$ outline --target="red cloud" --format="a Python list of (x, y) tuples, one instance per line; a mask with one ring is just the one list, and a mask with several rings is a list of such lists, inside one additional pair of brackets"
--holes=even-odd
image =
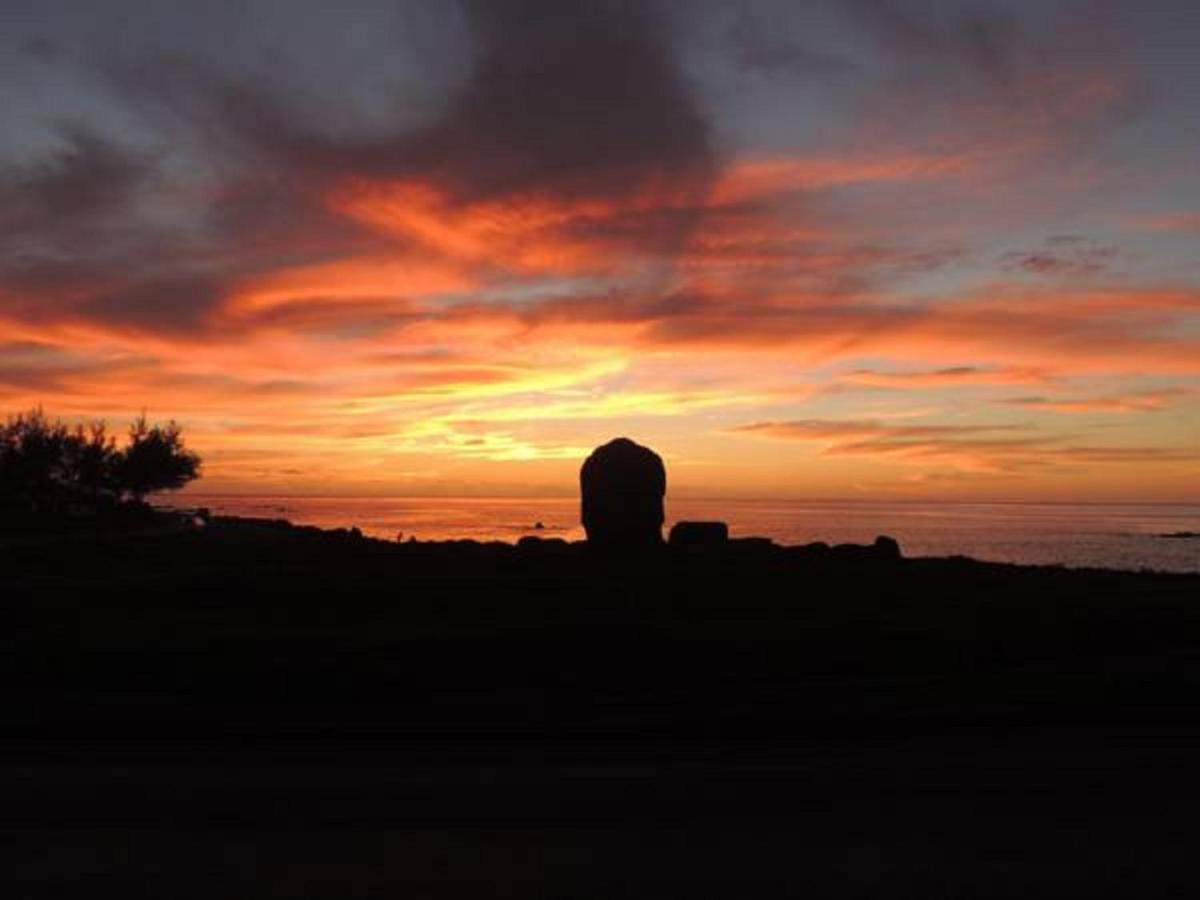
[(964, 472), (1013, 472), (1060, 467), (1076, 463), (1101, 464), (1143, 464), (1150, 461), (1160, 464), (1193, 463), (1200, 460), (1200, 451), (1150, 446), (1081, 446), (1070, 443), (1070, 437), (1034, 433), (1030, 427), (1015, 425), (976, 425), (900, 424), (876, 421), (809, 420), (759, 422), (732, 428), (730, 434), (821, 444), (825, 455), (878, 457), (918, 466), (944, 466)]

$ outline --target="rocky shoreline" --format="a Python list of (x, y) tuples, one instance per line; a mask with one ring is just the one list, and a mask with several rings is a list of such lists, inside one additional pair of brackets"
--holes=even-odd
[[(1186, 886), (1192, 871), (1145, 863), (1196, 834), (1190, 811), (1198, 804), (1200, 575), (1065, 569), (904, 557), (895, 545), (784, 547), (763, 539), (664, 543), (648, 552), (601, 552), (585, 543), (531, 537), (515, 543), (385, 541), (271, 520), (212, 517), (130, 529), (0, 539), (5, 627), (0, 634), (0, 787), (6, 798), (8, 878), (22, 896), (79, 896), (100, 883), (127, 896), (248, 897), (345, 896), (493, 896), (631, 896), (609, 864), (636, 854), (653, 896), (768, 895), (797, 880), (795, 848), (820, 848), (799, 879), (819, 896), (1026, 896), (1052, 872), (1059, 895), (1113, 896), (1108, 887)], [(981, 894), (977, 876), (994, 863), (1006, 877)], [(867, 841), (875, 873), (855, 880)]]

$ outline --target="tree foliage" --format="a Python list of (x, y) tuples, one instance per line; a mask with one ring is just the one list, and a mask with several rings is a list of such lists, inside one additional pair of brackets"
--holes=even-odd
[(38, 512), (57, 494), (68, 478), (67, 428), (60, 423), (51, 423), (39, 408), (9, 419), (0, 431), (0, 494), (9, 506), (26, 507)]
[(142, 415), (131, 425), (125, 447), (119, 448), (102, 420), (69, 427), (60, 421), (50, 421), (39, 408), (10, 418), (0, 428), (0, 508), (37, 513), (61, 513), (80, 507), (95, 510), (129, 499), (139, 502), (156, 491), (177, 489), (199, 476), (200, 458), (185, 446), (178, 424), (150, 425)]
[(127, 446), (121, 455), (117, 466), (118, 484), (140, 502), (147, 494), (162, 490), (178, 489), (199, 476), (200, 458), (184, 446), (179, 426), (172, 420), (165, 426), (149, 425), (144, 415), (134, 421), (129, 430)]

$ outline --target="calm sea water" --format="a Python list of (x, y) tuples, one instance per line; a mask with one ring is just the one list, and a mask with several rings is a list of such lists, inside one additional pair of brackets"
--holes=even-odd
[[(766, 536), (786, 545), (811, 542), (870, 542), (878, 533), (895, 536), (908, 556), (941, 556), (959, 554), (996, 561), (1130, 569), (1145, 568), (1174, 571), (1200, 571), (1200, 539), (1167, 539), (1160, 534), (1183, 531), (1200, 532), (1200, 505), (879, 502), (859, 501), (668, 500), (667, 525), (681, 519), (719, 519), (728, 522), (733, 536)], [(329, 527), (357, 527), (376, 538), (432, 540), (466, 538), (513, 541), (526, 534), (582, 539), (576, 498), (526, 499), (260, 496), (244, 497), (190, 494), (179, 505), (209, 507), (214, 513), (288, 519), (295, 523)]]

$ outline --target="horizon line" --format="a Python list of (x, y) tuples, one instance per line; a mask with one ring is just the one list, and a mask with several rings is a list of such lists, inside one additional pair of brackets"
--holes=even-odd
[[(725, 502), (874, 503), (1032, 505), (1093, 506), (1200, 506), (1200, 498), (1180, 500), (1097, 500), (958, 498), (924, 498), (908, 497), (870, 498), (851, 496), (799, 496), (777, 497), (744, 496), (683, 495), (674, 499), (690, 501)], [(351, 499), (430, 500), (532, 501), (541, 500), (578, 500), (578, 495), (558, 494), (510, 495), (506, 494), (404, 494), (382, 493), (374, 494), (259, 492), (249, 493), (221, 491), (189, 491), (173, 495), (179, 497), (196, 497), (261, 499), (272, 498), (345, 500)]]

